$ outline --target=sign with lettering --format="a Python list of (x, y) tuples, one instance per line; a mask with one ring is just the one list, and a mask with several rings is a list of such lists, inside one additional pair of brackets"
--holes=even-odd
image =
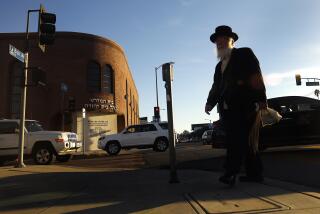
[[(98, 150), (98, 140), (101, 136), (106, 135), (114, 134), (117, 133), (118, 128), (117, 123), (117, 114), (110, 114), (98, 113), (91, 111), (92, 112), (87, 112), (86, 118), (84, 120), (82, 117), (81, 112), (77, 112), (76, 132), (79, 136), (80, 139), (82, 139), (84, 133), (85, 145), (85, 151), (91, 151)], [(83, 129), (83, 125), (84, 123), (84, 127)]]
[(11, 55), (23, 63), (25, 62), (25, 58), (24, 53), (19, 50), (13, 46), (14, 45), (9, 44), (9, 54)]
[(111, 112), (115, 112), (117, 109), (117, 107), (115, 105), (113, 100), (110, 100), (98, 98), (91, 98), (90, 100), (89, 98), (89, 103), (85, 104), (84, 103), (84, 108), (86, 108), (88, 110), (106, 110)]

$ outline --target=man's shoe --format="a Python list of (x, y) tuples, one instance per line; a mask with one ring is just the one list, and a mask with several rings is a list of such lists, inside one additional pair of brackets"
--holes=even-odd
[(219, 176), (219, 181), (222, 183), (232, 186), (234, 186), (236, 181), (236, 175), (230, 175), (232, 176), (224, 175), (220, 177)]
[(263, 176), (240, 176), (239, 179), (240, 182), (255, 182), (262, 183), (264, 180)]

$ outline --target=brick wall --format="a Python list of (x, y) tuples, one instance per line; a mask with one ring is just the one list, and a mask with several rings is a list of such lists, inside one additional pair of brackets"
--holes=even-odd
[[(118, 131), (128, 125), (138, 123), (139, 113), (139, 96), (123, 50), (119, 45), (112, 41), (98, 36), (83, 33), (65, 32), (57, 32), (54, 45), (48, 47), (44, 55), (37, 46), (36, 34), (30, 34), (29, 66), (34, 66), (41, 67), (47, 74), (47, 87), (28, 87), (26, 118), (40, 120), (48, 130), (61, 129), (61, 116), (62, 108), (67, 109), (68, 105), (68, 98), (75, 97), (76, 111), (80, 111), (85, 104), (95, 104), (89, 101), (95, 99), (108, 100), (114, 102), (117, 110), (96, 109), (92, 111), (108, 114), (116, 113), (118, 116)], [(8, 46), (11, 44), (23, 52), (25, 45), (25, 38), (23, 33), (2, 33), (0, 36), (0, 82), (1, 86), (0, 91), (0, 117), (10, 118), (10, 104), (11, 76), (13, 64), (18, 63), (8, 52)], [(114, 72), (114, 94), (94, 93), (87, 92), (87, 67), (90, 60), (99, 64), (102, 70), (107, 63), (111, 66)], [(63, 95), (60, 88), (63, 81), (68, 87), (68, 91)], [(126, 91), (129, 93), (126, 97)]]

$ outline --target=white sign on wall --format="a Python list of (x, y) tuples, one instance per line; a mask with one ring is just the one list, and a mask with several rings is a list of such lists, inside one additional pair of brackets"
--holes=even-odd
[[(91, 112), (86, 112), (85, 125), (85, 148), (86, 146), (85, 151), (89, 151), (98, 150), (97, 145), (98, 139), (104, 134), (108, 135), (111, 134), (116, 134), (117, 132), (117, 116), (116, 114), (108, 115)], [(80, 139), (82, 139), (82, 126), (83, 122), (82, 115), (80, 114), (78, 115), (77, 116), (77, 135), (78, 133)]]

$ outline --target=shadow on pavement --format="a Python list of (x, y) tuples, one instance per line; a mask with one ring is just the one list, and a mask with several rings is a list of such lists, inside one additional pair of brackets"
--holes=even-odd
[[(26, 168), (20, 171), (20, 173), (32, 173), (30, 174), (19, 175), (19, 170), (15, 169), (8, 169), (8, 176), (0, 178), (0, 210), (17, 212), (26, 210), (42, 212), (46, 210), (51, 213), (128, 213), (145, 211), (149, 211), (161, 207), (169, 211), (168, 213), (175, 211), (177, 203), (181, 205), (177, 213), (184, 213), (183, 209), (191, 209), (183, 196), (187, 193), (206, 193), (201, 200), (206, 201), (216, 200), (210, 193), (219, 191), (225, 194), (224, 200), (228, 200), (245, 199), (253, 196), (249, 194), (230, 194), (245, 187), (240, 185), (233, 188), (227, 188), (217, 182), (217, 174), (210, 172), (191, 170), (182, 170), (178, 171), (178, 175), (181, 182), (178, 184), (169, 184), (169, 170), (154, 170), (150, 169), (138, 170), (102, 172), (98, 171), (64, 172), (60, 170), (67, 170), (61, 167), (57, 172), (48, 172)], [(252, 184), (252, 186), (259, 185), (270, 190), (260, 193), (262, 198), (274, 195), (289, 194), (287, 190), (270, 189), (268, 186), (260, 184)], [(10, 176), (10, 173), (15, 173), (15, 176)], [(57, 166), (48, 166), (49, 169)]]
[[(315, 187), (320, 188), (320, 173), (316, 173), (320, 171), (320, 149), (310, 148), (294, 148), (273, 148), (261, 153), (262, 158), (264, 166), (264, 175), (267, 177), (284, 181), (291, 182), (302, 185), (312, 186)], [(211, 158), (182, 162), (177, 165), (178, 169), (191, 169), (211, 171), (218, 171), (222, 173), (223, 169), (223, 165), (225, 157), (215, 157)], [(168, 168), (168, 166), (164, 166), (160, 168)], [(241, 173), (244, 173), (243, 169)]]

